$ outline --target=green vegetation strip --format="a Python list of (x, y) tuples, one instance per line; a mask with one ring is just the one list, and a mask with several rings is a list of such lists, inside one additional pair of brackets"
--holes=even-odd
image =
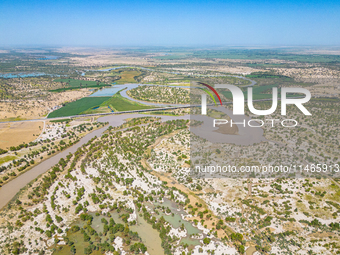
[(48, 118), (60, 117), (64, 117), (82, 114), (86, 114), (97, 113), (100, 109), (104, 108), (109, 109), (115, 111), (123, 111), (138, 110), (155, 108), (152, 106), (145, 105), (135, 102), (133, 102), (121, 96), (119, 92), (114, 95), (115, 96), (109, 97), (86, 97), (73, 102), (67, 104), (61, 108), (56, 110), (49, 114)]
[(81, 114), (83, 112), (91, 108), (98, 106), (108, 99), (110, 99), (110, 97), (85, 97), (73, 102), (67, 104), (61, 108), (56, 110), (49, 114), (48, 118), (60, 117), (64, 117), (69, 116)]
[(155, 108), (152, 106), (145, 105), (135, 102), (133, 102), (121, 96), (119, 92), (116, 93), (116, 94), (102, 104), (104, 106), (109, 106), (117, 111), (122, 111), (137, 110), (148, 109)]
[(60, 92), (68, 90), (83, 88), (98, 88), (106, 86), (111, 86), (110, 84), (106, 84), (101, 82), (93, 81), (80, 80), (70, 79), (57, 79), (53, 81), (55, 82), (59, 82), (63, 84), (65, 86), (62, 88), (57, 89), (53, 90), (49, 90), (52, 92)]
[(68, 123), (72, 120), (70, 119), (58, 119), (56, 120), (52, 120), (49, 122), (58, 123), (63, 123), (64, 122)]

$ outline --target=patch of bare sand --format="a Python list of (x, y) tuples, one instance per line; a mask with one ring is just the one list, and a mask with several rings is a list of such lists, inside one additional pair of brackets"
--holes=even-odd
[(323, 238), (327, 238), (334, 235), (332, 232), (314, 232), (316, 233), (312, 233), (308, 235), (309, 237), (314, 238), (320, 238), (318, 239)]
[[(43, 122), (20, 122), (16, 123), (1, 123), (0, 126), (0, 148), (5, 149), (9, 149), (10, 146), (16, 146), (23, 143), (23, 142), (28, 143), (36, 139), (40, 134), (42, 130), (43, 126)], [(34, 134), (35, 136), (32, 135)]]
[(120, 65), (149, 65), (148, 61), (142, 58), (138, 57), (123, 57), (112, 54), (100, 54), (102, 55), (98, 55), (86, 57), (74, 57), (70, 58), (71, 63), (76, 66), (101, 66)]
[(250, 246), (246, 251), (246, 255), (251, 255), (255, 253), (256, 251), (256, 250), (255, 246)]
[(285, 223), (283, 226), (284, 230), (287, 231), (295, 231), (299, 232), (302, 231), (301, 227), (296, 224), (297, 223), (290, 222), (289, 223)]

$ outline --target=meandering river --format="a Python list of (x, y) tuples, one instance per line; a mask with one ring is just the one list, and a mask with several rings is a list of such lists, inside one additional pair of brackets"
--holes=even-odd
[[(96, 136), (101, 136), (108, 127), (103, 127), (92, 132), (81, 138), (79, 142), (63, 151), (45, 160), (6, 184), (0, 188), (0, 210), (9, 202), (10, 202), (17, 193), (29, 183), (40, 175), (46, 172), (53, 166), (58, 163), (61, 158), (65, 158), (69, 153), (73, 153), (80, 147)], [(263, 132), (261, 128), (249, 130), (249, 127), (243, 127), (242, 125), (238, 125), (239, 135), (229, 135), (225, 136), (225, 140), (223, 142), (241, 145), (249, 145), (258, 142), (264, 141)], [(148, 114), (123, 114), (121, 115), (112, 115), (101, 117), (97, 121), (104, 122), (109, 122), (109, 126), (116, 127), (122, 125), (127, 118), (132, 118), (149, 116), (160, 117), (162, 121), (178, 119), (190, 119), (192, 116), (187, 115), (183, 116), (163, 116)], [(125, 84), (123, 85), (116, 85), (115, 88), (128, 88), (121, 92), (121, 95), (133, 101), (140, 102), (140, 101), (127, 96), (126, 91), (138, 86), (140, 84)], [(195, 134), (207, 139), (215, 139), (214, 136), (206, 137), (199, 129), (191, 129)], [(173, 104), (162, 104), (143, 102), (145, 104), (159, 106), (178, 106)], [(236, 116), (232, 116), (230, 111), (224, 108), (222, 109), (217, 109), (226, 113), (232, 118), (239, 118)], [(252, 82), (251, 87), (256, 83)], [(238, 119), (234, 120), (238, 122)], [(215, 140), (211, 142), (216, 142)]]

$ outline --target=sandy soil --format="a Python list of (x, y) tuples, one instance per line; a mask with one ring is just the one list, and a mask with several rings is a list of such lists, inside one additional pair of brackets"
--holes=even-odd
[(116, 55), (110, 52), (110, 53), (92, 56), (86, 57), (76, 57), (70, 58), (71, 63), (76, 66), (99, 66), (118, 65), (127, 65), (125, 64), (134, 65), (150, 65), (150, 63), (142, 58), (138, 57), (129, 57)]
[(314, 97), (315, 96), (324, 96), (335, 97), (339, 97), (340, 93), (340, 80), (338, 79), (334, 79), (334, 81), (326, 82), (322, 82), (319, 84), (317, 84), (308, 88), (308, 89)]
[[(4, 123), (0, 124), (0, 148), (4, 149), (8, 149), (11, 146), (16, 146), (24, 142), (28, 143), (36, 139), (40, 134), (43, 127), (43, 122), (21, 122), (17, 123)], [(32, 135), (34, 134), (35, 136)]]
[(256, 253), (256, 248), (254, 246), (250, 246), (246, 251), (246, 255), (250, 255), (254, 254), (255, 251)]
[[(88, 95), (91, 93), (88, 89), (84, 89), (80, 90), (69, 91), (58, 93), (50, 93), (46, 99), (42, 100), (31, 100), (16, 102), (0, 102), (0, 117), (1, 121), (6, 121), (22, 119), (34, 119), (46, 116), (50, 112), (52, 108), (62, 104), (63, 103), (73, 101)], [(43, 126), (43, 122), (21, 122), (23, 123), (0, 124), (0, 148), (5, 149), (11, 146), (16, 146), (24, 142), (27, 143), (36, 139), (41, 134)]]
[(87, 89), (80, 90), (67, 91), (59, 93), (49, 93), (47, 98), (39, 100), (31, 100), (11, 102), (0, 102), (0, 119), (4, 121), (9, 120), (11, 118), (32, 119), (42, 117), (46, 115), (54, 107), (60, 105), (65, 102), (68, 102), (76, 100), (88, 95), (92, 93)]

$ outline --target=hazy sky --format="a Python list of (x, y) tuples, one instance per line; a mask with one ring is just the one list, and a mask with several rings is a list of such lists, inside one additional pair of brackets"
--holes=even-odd
[(104, 46), (182, 46), (219, 45), (223, 46), (232, 45), (240, 46), (247, 45), (340, 45), (340, 1), (202, 1), (99, 1), (75, 1), (71, 0), (49, 1), (14, 1), (0, 0), (0, 45), (5, 46), (31, 45)]

